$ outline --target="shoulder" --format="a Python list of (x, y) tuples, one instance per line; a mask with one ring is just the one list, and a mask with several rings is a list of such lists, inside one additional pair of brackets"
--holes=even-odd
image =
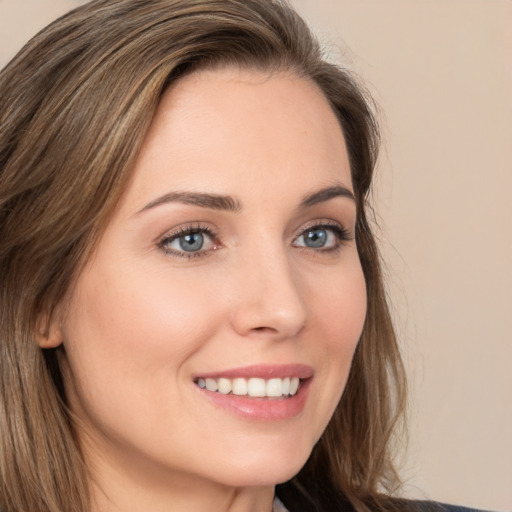
[[(345, 496), (329, 487), (324, 488), (322, 492), (317, 492), (313, 495), (308, 492), (304, 486), (299, 483), (294, 478), (294, 480), (281, 484), (276, 487), (276, 496), (287, 512), (356, 512), (355, 508)], [(446, 504), (430, 500), (415, 500), (400, 498), (387, 497), (378, 507), (370, 507), (370, 509), (377, 510), (384, 510), (396, 512), (491, 512), (488, 510), (482, 510), (456, 505)]]
[[(392, 510), (396, 512), (489, 512), (491, 511), (464, 507), (465, 506), (445, 504), (433, 501), (397, 500), (393, 500), (394, 502), (388, 510)], [(288, 500), (284, 500), (278, 504), (285, 508), (275, 508), (275, 511), (296, 512), (356, 512), (356, 510), (349, 502), (333, 504), (314, 504), (305, 500), (300, 501)]]

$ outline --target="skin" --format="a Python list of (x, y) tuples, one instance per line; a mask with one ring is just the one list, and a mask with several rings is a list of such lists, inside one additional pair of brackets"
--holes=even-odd
[[(197, 72), (179, 81), (164, 95), (137, 161), (131, 181), (92, 258), (88, 262), (52, 322), (49, 345), (64, 344), (62, 367), (70, 405), (78, 419), (77, 430), (91, 474), (95, 511), (141, 511), (271, 511), (275, 484), (289, 479), (300, 470), (328, 422), (343, 391), (366, 312), (365, 284), (353, 235), (356, 219), (355, 202), (341, 195), (301, 208), (303, 198), (327, 187), (340, 186), (353, 190), (343, 132), (324, 97), (314, 84), (289, 74), (265, 74), (252, 70), (225, 69)], [(235, 414), (207, 400), (193, 380), (199, 374), (258, 364), (292, 364), (308, 364), (314, 372), (304, 408), (296, 416), (277, 421), (256, 421)], [(236, 212), (173, 201), (151, 206), (161, 195), (185, 191), (232, 196), (240, 208)], [(204, 235), (204, 246), (189, 259), (180, 248), (176, 230), (189, 227), (211, 229), (213, 236)], [(342, 225), (350, 239), (339, 241), (334, 228), (323, 228), (329, 243), (321, 248), (306, 247), (305, 236), (316, 224)]]

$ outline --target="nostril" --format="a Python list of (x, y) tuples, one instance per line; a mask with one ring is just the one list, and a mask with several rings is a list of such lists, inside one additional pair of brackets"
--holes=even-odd
[(264, 333), (267, 332), (274, 332), (278, 331), (274, 328), (262, 326), (263, 327), (259, 327), (253, 328), (253, 331)]

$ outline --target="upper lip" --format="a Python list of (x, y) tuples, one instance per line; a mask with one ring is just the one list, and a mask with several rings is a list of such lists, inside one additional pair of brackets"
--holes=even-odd
[(196, 378), (210, 378), (214, 379), (223, 378), (261, 378), (265, 379), (276, 378), (297, 377), (301, 379), (307, 379), (312, 377), (314, 373), (312, 366), (301, 364), (290, 364), (266, 365), (254, 365), (223, 370), (212, 372), (207, 372), (196, 375)]

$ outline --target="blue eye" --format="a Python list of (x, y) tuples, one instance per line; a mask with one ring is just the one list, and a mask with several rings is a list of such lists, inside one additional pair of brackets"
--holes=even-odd
[(186, 227), (181, 229), (176, 233), (168, 235), (158, 244), (165, 252), (165, 253), (181, 257), (189, 257), (202, 255), (208, 251), (216, 248), (214, 240), (214, 234), (207, 228), (197, 228), (199, 227), (190, 228)]
[(204, 235), (198, 232), (197, 233), (193, 233), (181, 236), (177, 239), (180, 249), (189, 252), (193, 252), (201, 250), (204, 244)]
[(304, 241), (305, 246), (313, 248), (320, 248), (325, 246), (329, 240), (329, 236), (330, 234), (327, 230), (322, 228), (323, 229), (316, 229), (307, 231), (302, 237)]
[(334, 250), (338, 248), (342, 242), (350, 240), (350, 237), (346, 230), (342, 227), (337, 225), (317, 225), (303, 231), (296, 239), (293, 244), (296, 247), (304, 247), (312, 249), (326, 250)]

